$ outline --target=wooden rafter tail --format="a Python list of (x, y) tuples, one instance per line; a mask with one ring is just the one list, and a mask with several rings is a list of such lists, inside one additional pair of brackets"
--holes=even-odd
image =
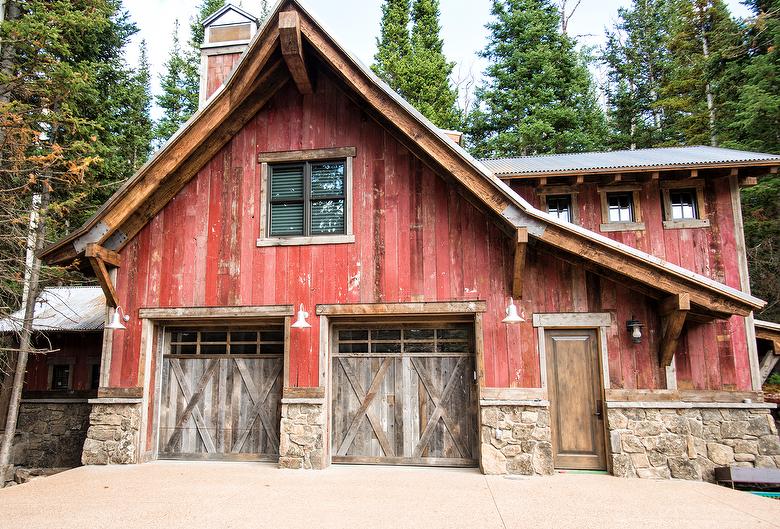
[(303, 50), (299, 16), (297, 12), (293, 11), (287, 11), (279, 14), (279, 32), (282, 54), (292, 77), (298, 89), (301, 94), (308, 95), (313, 93), (313, 87), (306, 66), (303, 54)]
[(514, 298), (518, 300), (522, 299), (523, 289), (523, 280), (526, 258), (528, 239), (528, 233), (527, 228), (519, 228), (518, 227), (514, 261), (513, 282), (512, 290)]
[(659, 358), (662, 367), (668, 367), (672, 362), (682, 330), (691, 307), (690, 296), (687, 292), (668, 297), (660, 303), (660, 312), (662, 316), (662, 321), (663, 335), (659, 349)]
[(118, 253), (106, 249), (94, 243), (89, 243), (85, 250), (85, 254), (88, 259), (95, 274), (95, 276), (105, 295), (107, 305), (115, 308), (119, 305), (118, 296), (109, 272), (107, 265), (114, 267), (120, 266), (121, 259)]

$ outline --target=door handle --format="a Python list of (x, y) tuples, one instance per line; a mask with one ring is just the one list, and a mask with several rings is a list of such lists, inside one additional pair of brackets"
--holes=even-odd
[(603, 401), (601, 400), (597, 400), (596, 403), (596, 410), (593, 414), (600, 420), (601, 420), (603, 415)]

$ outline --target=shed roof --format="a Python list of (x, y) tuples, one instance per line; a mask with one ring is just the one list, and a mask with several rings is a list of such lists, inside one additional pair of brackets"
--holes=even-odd
[[(74, 287), (53, 287), (45, 288), (37, 297), (34, 313), (33, 330), (37, 332), (51, 331), (68, 332), (98, 331), (103, 328), (105, 316), (105, 297), (100, 287), (94, 286), (76, 286)], [(0, 320), (0, 333), (20, 332), (24, 319), (24, 310), (19, 310), (7, 318)]]
[(755, 164), (780, 165), (780, 155), (750, 152), (707, 146), (690, 146), (599, 152), (529, 156), (510, 158), (485, 159), (481, 162), (496, 175), (501, 177), (546, 174), (581, 172), (603, 172), (621, 170), (649, 170), (661, 168), (692, 168), (704, 166), (731, 166), (745, 164)]

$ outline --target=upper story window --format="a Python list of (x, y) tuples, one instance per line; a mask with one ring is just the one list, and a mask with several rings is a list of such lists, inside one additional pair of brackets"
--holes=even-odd
[(672, 220), (677, 220), (694, 219), (698, 218), (698, 211), (695, 191), (692, 189), (681, 189), (679, 190), (670, 190), (670, 198), (671, 216)]
[(547, 212), (551, 215), (561, 220), (568, 222), (572, 222), (572, 200), (571, 195), (548, 195), (546, 198), (547, 208)]
[(642, 220), (640, 199), (641, 185), (624, 185), (599, 187), (598, 191), (600, 196), (602, 215), (602, 223), (600, 227), (601, 232), (618, 231), (645, 230), (645, 226)]
[(262, 185), (261, 228), (257, 246), (267, 246), (349, 243), (355, 241), (352, 232), (352, 189), (351, 182), (352, 160), (355, 155), (355, 148), (335, 148), (318, 150), (264, 153), (259, 156), (262, 167)]
[(270, 167), (270, 209), (269, 232), (273, 237), (332, 235), (345, 233), (345, 160), (313, 163), (288, 164)]
[(661, 188), (664, 216), (664, 227), (668, 229), (681, 228), (692, 228), (709, 226), (709, 221), (706, 214), (704, 196), (704, 181), (683, 180), (681, 181), (663, 181), (659, 184)]
[(577, 202), (578, 190), (575, 186), (557, 185), (539, 187), (536, 192), (539, 196), (540, 208), (546, 211), (552, 216), (566, 222), (574, 223), (578, 223), (578, 207)]
[(620, 193), (607, 193), (608, 209), (608, 221), (612, 223), (631, 222), (635, 222), (633, 198), (631, 193), (622, 192)]

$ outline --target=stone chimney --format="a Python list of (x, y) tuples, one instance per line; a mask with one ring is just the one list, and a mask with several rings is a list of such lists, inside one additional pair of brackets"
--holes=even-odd
[(256, 17), (244, 10), (231, 4), (227, 4), (204, 21), (204, 41), (201, 48), (200, 83), (199, 106), (202, 107), (210, 96), (223, 84), (233, 70), (242, 54), (247, 49), (249, 42), (258, 29), (258, 21)]

